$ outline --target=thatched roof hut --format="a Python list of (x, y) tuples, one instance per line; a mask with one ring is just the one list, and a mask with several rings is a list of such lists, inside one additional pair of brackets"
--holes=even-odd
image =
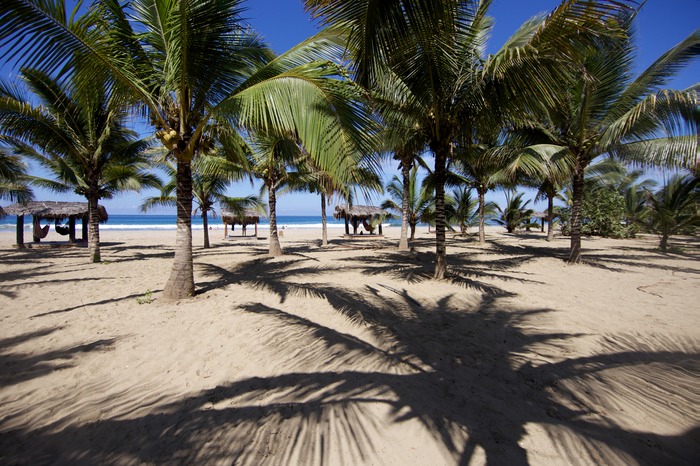
[[(24, 204), (14, 204), (5, 208), (6, 215), (14, 215), (18, 216), (29, 215), (43, 219), (54, 220), (63, 220), (73, 218), (81, 219), (88, 216), (88, 203), (84, 202), (69, 202), (47, 201), (31, 201)], [(108, 215), (104, 206), (97, 206), (101, 224), (108, 220)]]
[[(87, 241), (87, 233), (88, 203), (84, 202), (31, 201), (23, 204), (14, 204), (4, 208), (5, 215), (17, 215), (17, 247), (24, 247), (24, 216), (29, 215), (33, 217), (34, 228), (33, 235), (34, 242), (38, 242), (48, 233), (49, 225), (42, 227), (40, 225), (41, 220), (51, 220), (56, 223), (55, 229), (59, 234), (68, 235), (71, 243), (75, 243), (75, 219), (82, 220), (82, 240)], [(108, 219), (108, 215), (104, 206), (98, 206), (99, 221), (104, 224)], [(58, 222), (68, 219), (68, 226), (61, 226)]]
[(235, 228), (235, 225), (238, 224), (242, 226), (242, 232), (243, 236), (246, 236), (246, 227), (251, 224), (255, 226), (255, 237), (258, 237), (258, 230), (257, 226), (260, 220), (260, 214), (257, 210), (251, 209), (245, 209), (240, 213), (238, 214), (231, 211), (223, 210), (221, 212), (221, 217), (224, 224), (224, 238), (228, 237), (228, 225), (232, 225), (232, 232)]
[[(389, 215), (387, 211), (375, 206), (365, 206), (359, 205), (355, 206), (337, 205), (333, 215), (335, 219), (345, 219), (345, 231), (346, 235), (350, 235), (349, 230), (349, 224), (353, 225), (353, 235), (357, 234), (357, 229), (360, 222), (362, 222), (365, 229), (371, 232), (373, 229), (371, 222), (375, 220), (381, 220)], [(382, 226), (380, 222), (378, 235), (382, 235)]]

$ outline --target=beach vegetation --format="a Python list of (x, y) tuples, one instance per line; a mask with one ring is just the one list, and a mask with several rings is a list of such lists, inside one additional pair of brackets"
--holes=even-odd
[(700, 201), (700, 180), (699, 176), (677, 174), (669, 179), (662, 188), (655, 192), (647, 191), (648, 202), (651, 209), (649, 228), (660, 236), (659, 248), (664, 252), (668, 250), (668, 241), (671, 236), (677, 234), (695, 234), (700, 224), (700, 215), (698, 208)]

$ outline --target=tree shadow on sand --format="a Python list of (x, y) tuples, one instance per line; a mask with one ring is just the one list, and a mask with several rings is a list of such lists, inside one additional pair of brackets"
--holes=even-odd
[[(255, 314), (260, 320), (259, 344), (272, 353), (281, 369), (277, 375), (238, 380), (153, 407), (151, 413), (133, 418), (119, 416), (81, 424), (75, 423), (57, 431), (46, 428), (5, 431), (0, 423), (0, 462), (95, 464), (151, 463), (164, 464), (360, 464), (381, 461), (387, 430), (403, 422), (418, 426), (443, 454), (446, 464), (466, 465), (480, 458), (493, 465), (528, 465), (530, 435), (548, 441), (562, 463), (609, 464), (692, 464), (697, 454), (698, 429), (675, 436), (638, 431), (613, 410), (623, 407), (651, 416), (684, 416), (680, 406), (692, 406), (699, 371), (694, 343), (631, 335), (603, 338), (595, 355), (566, 358), (568, 344), (583, 335), (542, 331), (556, 310), (515, 308), (511, 293), (495, 290), (467, 295), (459, 285), (436, 302), (419, 299), (406, 289), (370, 284), (355, 286), (319, 281), (323, 269), (296, 257), (285, 260), (258, 259), (230, 268), (203, 265), (199, 271), (210, 278), (204, 289), (240, 283), (279, 296), (280, 307), (251, 302), (230, 311)], [(354, 323), (364, 336), (346, 333), (299, 313), (285, 304), (292, 295), (318, 300)], [(407, 449), (415, 439), (402, 439)], [(335, 265), (344, 270), (352, 264)]]

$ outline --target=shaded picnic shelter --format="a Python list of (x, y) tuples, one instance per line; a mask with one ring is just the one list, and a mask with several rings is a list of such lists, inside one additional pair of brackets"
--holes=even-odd
[(228, 225), (231, 225), (232, 233), (235, 229), (235, 225), (241, 225), (242, 229), (242, 236), (246, 236), (246, 227), (249, 225), (255, 225), (255, 237), (258, 238), (258, 225), (260, 218), (258, 211), (250, 209), (245, 209), (239, 213), (223, 210), (222, 209), (221, 216), (224, 226), (224, 238), (228, 238)]
[[(76, 220), (82, 220), (82, 236), (80, 241), (87, 242), (88, 218), (88, 202), (33, 201), (24, 203), (13, 204), (4, 208), (4, 214), (17, 216), (16, 227), (16, 247), (25, 247), (24, 234), (24, 217), (30, 215), (33, 219), (33, 226), (32, 233), (34, 243), (39, 243), (48, 233), (51, 224), (41, 227), (41, 220), (54, 221), (54, 229), (58, 234), (68, 236), (69, 243), (75, 244), (78, 240), (76, 238)], [(106, 209), (102, 206), (98, 206), (99, 222), (104, 223), (109, 219)]]
[[(376, 206), (365, 206), (359, 205), (355, 206), (341, 205), (337, 205), (333, 214), (335, 219), (344, 219), (345, 223), (345, 235), (350, 237), (349, 226), (352, 225), (353, 229), (352, 235), (357, 235), (357, 228), (361, 223), (367, 231), (372, 231), (371, 225), (374, 220), (380, 220), (388, 216), (388, 212)], [(383, 235), (381, 220), (378, 228), (378, 235)]]

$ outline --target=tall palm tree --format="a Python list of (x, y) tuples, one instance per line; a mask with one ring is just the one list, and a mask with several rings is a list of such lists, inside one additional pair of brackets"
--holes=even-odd
[(0, 132), (16, 141), (15, 147), (18, 152), (32, 158), (54, 175), (54, 181), (33, 177), (33, 183), (60, 192), (72, 191), (83, 196), (88, 200), (88, 239), (91, 262), (100, 262), (99, 227), (98, 203), (100, 199), (110, 198), (117, 192), (158, 186), (158, 179), (145, 171), (147, 160), (143, 152), (151, 145), (148, 141), (138, 139), (135, 133), (124, 126), (127, 115), (123, 107), (115, 106), (115, 101), (110, 98), (104, 86), (97, 86), (91, 89), (72, 88), (71, 83), (60, 82), (39, 71), (26, 69), (21, 72), (22, 80), (40, 103), (36, 105), (29, 104), (26, 97), (21, 95), (18, 87), (4, 86), (0, 89)]
[(585, 169), (593, 160), (604, 154), (640, 163), (690, 167), (697, 164), (698, 138), (697, 120), (694, 115), (699, 102), (697, 92), (693, 89), (686, 91), (663, 90), (663, 87), (680, 68), (697, 56), (700, 51), (700, 32), (695, 32), (664, 54), (636, 78), (632, 80), (635, 49), (630, 33), (634, 16), (620, 18), (617, 24), (624, 33), (595, 45), (579, 62), (573, 63), (577, 70), (569, 81), (562, 82), (557, 89), (559, 96), (546, 115), (532, 125), (549, 139), (549, 144), (538, 145), (553, 151), (567, 151), (575, 160), (572, 172), (573, 191), (572, 198), (571, 241), (569, 263), (578, 263), (581, 258), (581, 210), (585, 185)]
[[(112, 91), (148, 117), (164, 147), (171, 151), (177, 163), (177, 233), (174, 264), (162, 295), (167, 299), (185, 298), (194, 295), (191, 224), (192, 190), (191, 162), (198, 153), (204, 131), (213, 118), (219, 118), (244, 133), (254, 129), (295, 133), (319, 164), (331, 172), (343, 173), (345, 155), (367, 144), (367, 116), (357, 103), (362, 93), (342, 77), (347, 74), (328, 58), (339, 58), (344, 49), (339, 36), (330, 29), (308, 40), (277, 58), (246, 25), (241, 16), (241, 0), (136, 0), (124, 3), (107, 0), (95, 0), (86, 16), (67, 19), (64, 0), (7, 0), (0, 3), (0, 41), (7, 45), (8, 51), (25, 63), (51, 70), (68, 69), (75, 63), (84, 63), (91, 73), (79, 73), (78, 84), (88, 88), (95, 74), (102, 74), (110, 80)], [(50, 39), (52, 47), (44, 47)]]
[(416, 123), (416, 130), (422, 134), (435, 159), (436, 197), (436, 255), (434, 278), (443, 278), (447, 271), (445, 232), (445, 185), (448, 161), (454, 156), (453, 145), (460, 134), (471, 134), (471, 123), (478, 115), (494, 115), (496, 123), (503, 120), (502, 114), (514, 116), (549, 100), (552, 85), (566, 73), (559, 64), (561, 59), (570, 57), (595, 37), (607, 34), (604, 19), (625, 9), (625, 1), (567, 1), (545, 18), (538, 18), (523, 25), (494, 56), (485, 57), (485, 44), (493, 23), (486, 13), (492, 1), (416, 0), (400, 0), (385, 2), (369, 0), (306, 0), (307, 9), (326, 23), (344, 27), (348, 30), (349, 43), (358, 82), (371, 89), (388, 75), (402, 84), (396, 92), (407, 92), (413, 97), (404, 99), (407, 119)]
[[(202, 155), (192, 161), (192, 186), (193, 200), (196, 205), (192, 213), (201, 215), (204, 232), (203, 248), (210, 248), (210, 243), (208, 229), (208, 219), (209, 213), (216, 217), (215, 205), (218, 203), (228, 206), (236, 205), (238, 209), (254, 208), (259, 209), (261, 204), (258, 198), (254, 196), (235, 198), (226, 196), (226, 190), (230, 183), (241, 179), (245, 174), (241, 166), (227, 161), (224, 157), (213, 155)], [(171, 161), (164, 161), (160, 166), (168, 178), (167, 182), (162, 186), (160, 195), (147, 198), (141, 204), (141, 211), (146, 212), (157, 207), (177, 207), (177, 198), (175, 194), (177, 183), (177, 166)]]
[(660, 249), (665, 252), (668, 247), (668, 240), (671, 235), (680, 233), (687, 230), (692, 231), (700, 227), (700, 215), (697, 210), (700, 202), (700, 178), (696, 176), (690, 176), (676, 175), (667, 181), (665, 185), (656, 193), (648, 192), (648, 200), (652, 210), (650, 227), (660, 235)]

